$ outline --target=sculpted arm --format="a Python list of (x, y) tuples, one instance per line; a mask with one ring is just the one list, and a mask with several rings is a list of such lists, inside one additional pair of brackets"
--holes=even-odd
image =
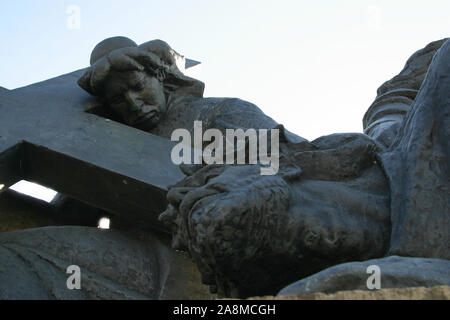
[[(261, 176), (259, 166), (206, 166), (171, 189), (168, 196), (170, 207), (160, 218), (173, 230), (173, 244), (176, 248), (189, 251), (199, 266), (205, 283), (217, 288), (220, 294), (227, 296), (242, 297), (265, 294), (272, 294), (290, 282), (341, 262), (382, 256), (387, 248), (389, 240), (389, 198), (386, 180), (375, 159), (375, 145), (363, 135), (337, 135), (315, 141), (306, 148), (300, 144), (284, 145), (279, 174), (274, 176)], [(352, 169), (344, 170), (338, 166), (352, 159)], [(302, 163), (306, 164), (300, 169)]]

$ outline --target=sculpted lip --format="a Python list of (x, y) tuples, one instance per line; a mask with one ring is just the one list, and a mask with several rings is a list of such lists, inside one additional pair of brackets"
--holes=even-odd
[(147, 121), (157, 116), (158, 116), (159, 113), (157, 107), (151, 106), (144, 106), (141, 110), (143, 111), (137, 115), (139, 116), (133, 121), (135, 124), (139, 124)]

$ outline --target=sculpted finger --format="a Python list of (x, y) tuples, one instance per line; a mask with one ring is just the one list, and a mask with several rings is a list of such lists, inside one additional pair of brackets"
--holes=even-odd
[(177, 215), (177, 210), (171, 205), (169, 205), (167, 209), (159, 215), (158, 220), (164, 224), (167, 227), (171, 228), (173, 225)]
[(170, 189), (167, 195), (167, 199), (169, 203), (175, 207), (178, 207), (182, 201), (186, 194), (194, 189), (194, 187), (176, 187), (171, 189)]
[(157, 55), (151, 52), (146, 51), (137, 49), (135, 50), (130, 50), (126, 52), (126, 55), (133, 60), (137, 61), (144, 66), (151, 70), (155, 70), (159, 68), (163, 65), (161, 58)]
[(188, 176), (192, 176), (193, 175), (197, 172), (203, 168), (203, 166), (201, 165), (189, 164), (191, 165), (185, 164), (181, 164), (179, 167), (184, 174)]
[(144, 71), (144, 66), (137, 62), (137, 60), (129, 56), (128, 51), (132, 49), (137, 50), (134, 48), (124, 48), (126, 49), (121, 49), (113, 51), (108, 57), (110, 63), (114, 70), (121, 71)]
[(211, 189), (202, 187), (203, 188), (198, 188), (188, 193), (187, 194), (183, 199), (179, 207), (179, 211), (183, 216), (187, 216), (191, 210), (191, 209), (196, 202), (201, 199), (205, 197), (213, 195), (219, 193), (215, 190)]
[(208, 165), (203, 167), (199, 170), (191, 177), (192, 179), (192, 183), (194, 183), (197, 185), (205, 185), (209, 180), (218, 176), (222, 174), (228, 167), (229, 166), (213, 164), (212, 165)]

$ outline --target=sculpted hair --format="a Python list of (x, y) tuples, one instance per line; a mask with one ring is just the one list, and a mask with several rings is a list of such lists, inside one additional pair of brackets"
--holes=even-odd
[(204, 83), (195, 79), (186, 76), (180, 72), (175, 62), (175, 58), (168, 58), (176, 53), (173, 50), (165, 52), (159, 45), (158, 50), (154, 50), (157, 54), (150, 51), (152, 47), (150, 42), (138, 47), (127, 47), (114, 50), (98, 60), (86, 71), (78, 81), (79, 86), (91, 94), (97, 96), (102, 96), (104, 85), (110, 76), (115, 72), (140, 71), (155, 77), (162, 81), (166, 90), (172, 92), (182, 89), (183, 93), (192, 95), (198, 97), (202, 97), (204, 90)]

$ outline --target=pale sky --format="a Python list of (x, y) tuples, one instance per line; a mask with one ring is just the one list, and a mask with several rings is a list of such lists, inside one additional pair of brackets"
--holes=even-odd
[[(82, 0), (1, 0), (0, 5), (0, 86), (12, 89), (50, 78), (88, 66), (91, 50), (99, 41), (112, 36), (127, 36), (139, 43), (158, 38), (166, 41), (176, 50), (185, 56), (202, 62), (200, 79), (206, 83), (205, 97), (238, 97), (256, 104), (266, 113), (292, 131), (308, 139), (337, 132), (362, 132), (362, 116), (374, 99), (379, 86), (400, 72), (409, 56), (430, 42), (450, 35), (450, 0), (407, 1), (321, 0), (311, 1), (287, 0), (169, 1), (135, 0), (131, 1), (99, 0), (92, 1)], [(80, 20), (74, 19), (74, 8), (80, 10)]]

